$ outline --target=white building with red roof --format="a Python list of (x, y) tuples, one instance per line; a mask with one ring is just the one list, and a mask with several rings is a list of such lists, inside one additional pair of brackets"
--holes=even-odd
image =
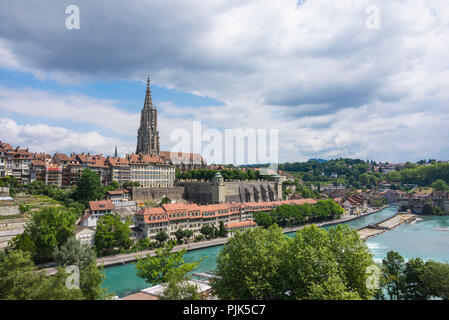
[(89, 201), (89, 208), (87, 212), (83, 216), (80, 220), (78, 224), (82, 226), (89, 227), (96, 227), (98, 220), (103, 216), (107, 214), (113, 213), (115, 209), (114, 203), (110, 200), (102, 200), (98, 201)]

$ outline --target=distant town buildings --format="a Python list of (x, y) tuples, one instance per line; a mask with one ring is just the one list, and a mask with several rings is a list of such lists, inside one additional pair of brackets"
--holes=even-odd
[(426, 211), (425, 207), (433, 208), (437, 207), (445, 212), (449, 212), (449, 192), (443, 191), (434, 191), (431, 193), (414, 192), (410, 194), (404, 194), (401, 198), (399, 202), (400, 206), (402, 210), (410, 210), (414, 214), (430, 214)]
[(138, 132), (136, 154), (127, 154), (124, 158), (118, 157), (116, 145), (113, 157), (105, 157), (101, 154), (75, 153), (68, 155), (61, 153), (56, 153), (52, 156), (44, 153), (31, 153), (27, 149), (13, 148), (10, 144), (0, 142), (0, 178), (8, 175), (16, 177), (21, 183), (27, 184), (37, 180), (44, 181), (47, 185), (62, 186), (72, 186), (77, 182), (83, 170), (88, 168), (97, 173), (105, 186), (116, 180), (121, 185), (127, 182), (137, 182), (142, 187), (170, 187), (174, 185), (176, 166), (181, 170), (206, 167), (206, 164), (200, 154), (160, 151), (157, 113), (157, 109), (153, 106), (149, 81), (147, 78), (147, 89), (143, 108), (141, 112), (141, 120)]

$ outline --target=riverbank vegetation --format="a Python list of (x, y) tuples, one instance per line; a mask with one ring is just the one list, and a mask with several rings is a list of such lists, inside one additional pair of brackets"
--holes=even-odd
[(299, 205), (281, 205), (268, 212), (258, 212), (254, 213), (254, 221), (260, 226), (267, 228), (274, 224), (276, 224), (281, 227), (286, 227), (299, 226), (308, 223), (317, 223), (337, 219), (344, 213), (344, 209), (334, 201), (330, 199), (320, 200), (314, 205), (307, 204)]
[(420, 258), (413, 258), (406, 261), (398, 252), (390, 251), (382, 261), (381, 268), (381, 276), (380, 281), (381, 287), (376, 294), (376, 298), (380, 300), (387, 298), (391, 300), (417, 300), (438, 299), (449, 300), (449, 264), (437, 262), (430, 260), (425, 262)]

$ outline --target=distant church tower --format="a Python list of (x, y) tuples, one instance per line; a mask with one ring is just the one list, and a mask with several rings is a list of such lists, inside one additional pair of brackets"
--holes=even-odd
[(157, 109), (153, 107), (150, 88), (150, 80), (148, 76), (147, 81), (147, 85), (145, 101), (144, 106), (141, 112), (141, 117), (140, 126), (138, 130), (137, 144), (136, 153), (138, 154), (153, 155), (151, 156), (159, 155), (160, 150), (159, 141), (159, 133), (157, 129)]

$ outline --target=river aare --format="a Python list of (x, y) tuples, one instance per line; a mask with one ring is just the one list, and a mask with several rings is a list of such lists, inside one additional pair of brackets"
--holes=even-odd
[[(385, 257), (388, 251), (393, 250), (398, 252), (407, 259), (415, 257), (420, 257), (425, 260), (432, 259), (438, 261), (445, 262), (449, 262), (449, 252), (447, 249), (449, 245), (449, 216), (435, 217), (437, 216), (419, 216), (415, 222), (403, 224), (392, 230), (370, 239), (366, 241), (368, 247), (373, 254), (375, 260), (378, 261)], [(106, 278), (103, 283), (103, 287), (107, 288), (109, 292), (113, 292), (120, 297), (124, 296), (137, 291), (152, 286), (136, 275), (135, 263), (109, 267), (104, 269)], [(193, 261), (201, 259), (200, 267), (195, 272), (213, 271), (216, 265), (215, 259), (217, 255), (222, 248), (222, 245), (195, 250), (188, 251), (185, 256), (185, 261)], [(372, 214), (344, 223), (354, 228), (358, 228), (381, 221), (394, 215), (397, 210), (397, 206), (391, 206)], [(293, 236), (295, 233), (291, 233), (287, 236)], [(323, 227), (327, 229), (331, 227)]]

